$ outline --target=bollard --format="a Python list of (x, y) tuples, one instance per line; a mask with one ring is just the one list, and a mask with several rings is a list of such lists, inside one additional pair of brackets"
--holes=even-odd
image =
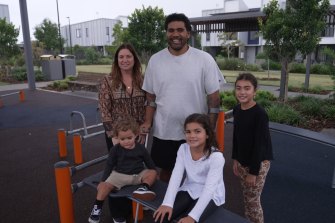
[(60, 218), (60, 222), (63, 223), (73, 223), (75, 222), (74, 217), (74, 211), (72, 194), (70, 170), (68, 166), (69, 163), (66, 161), (59, 161), (61, 162), (57, 162), (54, 166), (55, 170), (55, 176), (57, 193), (59, 210)]
[(73, 135), (74, 154), (74, 160), (75, 164), (79, 164), (83, 163), (82, 148), (81, 140), (82, 142), (81, 135), (77, 133)]
[(134, 201), (132, 201), (132, 205), (133, 215), (134, 222), (141, 221), (143, 220), (143, 206)]
[(225, 113), (222, 111), (220, 111), (218, 116), (216, 132), (216, 137), (218, 145), (218, 149), (222, 152), (224, 151), (224, 131)]
[(19, 96), (20, 102), (26, 101), (25, 100), (25, 95), (23, 91), (21, 89), (19, 92)]
[(58, 138), (59, 152), (59, 156), (62, 158), (66, 157), (67, 155), (66, 137), (66, 131), (63, 129), (58, 129)]

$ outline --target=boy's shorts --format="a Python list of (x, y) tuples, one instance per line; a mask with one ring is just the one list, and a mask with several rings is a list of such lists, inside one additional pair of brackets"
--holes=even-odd
[(112, 172), (105, 182), (107, 182), (111, 184), (116, 187), (116, 189), (120, 190), (123, 186), (130, 185), (138, 185), (142, 183), (141, 180), (148, 170), (147, 169), (142, 171), (138, 174), (134, 174), (132, 175), (119, 173), (116, 171), (112, 171)]
[(153, 136), (153, 140), (151, 150), (151, 156), (156, 166), (163, 169), (172, 171), (176, 162), (177, 152), (181, 144), (185, 143), (187, 141), (183, 140), (176, 141), (172, 140), (163, 140)]

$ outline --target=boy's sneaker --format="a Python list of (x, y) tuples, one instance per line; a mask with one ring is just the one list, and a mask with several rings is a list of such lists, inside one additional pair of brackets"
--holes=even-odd
[(135, 198), (143, 200), (153, 200), (156, 196), (156, 194), (152, 191), (151, 191), (144, 185), (139, 186), (133, 193), (132, 196)]
[(97, 205), (94, 205), (93, 209), (92, 210), (91, 214), (88, 220), (89, 223), (98, 223), (100, 222), (100, 218), (101, 212), (102, 210), (97, 207)]
[(122, 217), (120, 218), (113, 218), (113, 222), (116, 223), (126, 223), (126, 219)]

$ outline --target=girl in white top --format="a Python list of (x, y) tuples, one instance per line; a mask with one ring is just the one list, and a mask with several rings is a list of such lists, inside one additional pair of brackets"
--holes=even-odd
[[(225, 161), (222, 153), (217, 150), (216, 145), (215, 136), (210, 124), (209, 118), (207, 115), (195, 113), (187, 117), (184, 124), (184, 129), (187, 143), (182, 144), (179, 148), (176, 161), (163, 203), (153, 214), (155, 222), (169, 222), (175, 219), (179, 219), (178, 223), (187, 223), (202, 222), (220, 206), (225, 203), (225, 188), (223, 180), (223, 169)], [(183, 182), (184, 171), (185, 173), (185, 178)]]

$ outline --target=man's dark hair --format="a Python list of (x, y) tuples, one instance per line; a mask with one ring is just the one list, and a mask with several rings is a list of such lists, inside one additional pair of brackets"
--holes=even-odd
[(186, 14), (180, 13), (173, 13), (169, 15), (168, 15), (165, 20), (165, 29), (167, 32), (168, 24), (175, 21), (179, 21), (184, 22), (186, 29), (189, 32), (191, 32), (191, 25), (190, 21), (187, 16), (184, 15)]

